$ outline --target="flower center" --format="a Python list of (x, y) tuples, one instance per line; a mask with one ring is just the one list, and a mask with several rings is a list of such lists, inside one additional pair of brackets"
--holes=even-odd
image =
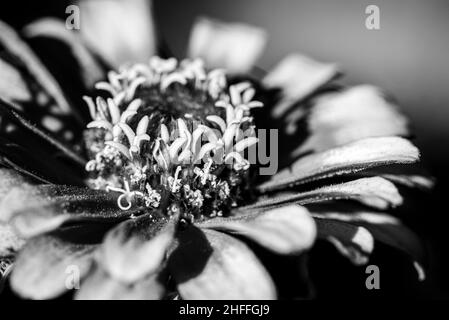
[(84, 97), (93, 120), (88, 124), (84, 134), (87, 152), (90, 159), (86, 166), (89, 176), (87, 182), (90, 187), (118, 193), (117, 205), (125, 211), (136, 205), (164, 209), (169, 215), (179, 210), (184, 218), (190, 220), (225, 215), (247, 195), (250, 163), (245, 155), (250, 147), (257, 143), (255, 127), (250, 112), (252, 108), (261, 107), (263, 103), (253, 100), (255, 92), (250, 83), (244, 82), (228, 86), (225, 71), (218, 69), (206, 71), (201, 60), (184, 60), (179, 63), (174, 57), (166, 60), (153, 56), (148, 65), (137, 64), (121, 68), (120, 72), (111, 71), (108, 75), (108, 81), (96, 83), (96, 88), (105, 91), (110, 95), (108, 99)]

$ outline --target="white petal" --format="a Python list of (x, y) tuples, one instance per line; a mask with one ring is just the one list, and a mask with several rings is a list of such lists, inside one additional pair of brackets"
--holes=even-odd
[(188, 56), (192, 58), (203, 58), (208, 68), (224, 68), (231, 73), (244, 73), (249, 71), (253, 66), (261, 54), (265, 46), (266, 40), (266, 33), (262, 29), (249, 25), (238, 23), (226, 23), (206, 18), (201, 18), (196, 21), (191, 33), (188, 51)]

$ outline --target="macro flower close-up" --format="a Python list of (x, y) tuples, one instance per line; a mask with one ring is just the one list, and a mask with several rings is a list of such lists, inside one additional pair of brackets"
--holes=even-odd
[[(426, 279), (426, 252), (419, 235), (402, 221), (409, 199), (431, 191), (435, 180), (422, 168), (420, 150), (413, 144), (409, 123), (390, 94), (374, 85), (349, 85), (339, 82), (345, 66), (322, 62), (298, 52), (290, 54), (266, 71), (256, 63), (270, 43), (269, 33), (249, 24), (198, 17), (190, 33), (185, 57), (173, 56), (158, 29), (150, 1), (79, 1), (80, 30), (69, 30), (67, 22), (56, 18), (41, 18), (18, 29), (0, 21), (0, 264), (0, 287), (8, 287), (8, 294), (25, 299), (71, 298), (76, 299), (310, 299), (316, 295), (309, 256), (324, 242), (355, 266), (368, 265), (371, 255), (385, 246), (406, 259), (417, 283)], [(323, 256), (322, 262), (332, 266), (332, 259)]]

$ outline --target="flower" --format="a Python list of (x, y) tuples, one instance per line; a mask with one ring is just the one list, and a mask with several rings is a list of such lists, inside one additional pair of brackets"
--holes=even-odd
[[(13, 290), (23, 297), (37, 299), (55, 298), (80, 284), (74, 295), (79, 299), (157, 299), (175, 297), (186, 299), (271, 299), (277, 297), (276, 284), (252, 248), (256, 246), (281, 255), (301, 255), (310, 250), (317, 239), (327, 240), (355, 264), (366, 264), (375, 239), (408, 253), (422, 278), (422, 250), (415, 235), (394, 216), (392, 209), (405, 202), (397, 186), (428, 188), (433, 183), (415, 165), (419, 160), (419, 151), (406, 137), (408, 133), (406, 120), (379, 89), (367, 85), (347, 88), (336, 85), (335, 79), (339, 72), (335, 65), (323, 64), (298, 54), (288, 57), (260, 79), (248, 75), (265, 42), (265, 32), (253, 27), (202, 19), (193, 27), (189, 59), (151, 57), (147, 63), (124, 64), (115, 71), (107, 71), (99, 54), (55, 20), (41, 20), (26, 28), (25, 42), (8, 25), (0, 24), (2, 56), (0, 66), (9, 80), (0, 82), (2, 125), (1, 145), (3, 186), (0, 191), (1, 248), (1, 257), (15, 260), (10, 279)], [(66, 45), (82, 76), (75, 95), (65, 79), (58, 85), (56, 67), (50, 73), (40, 61), (46, 57), (40, 37)], [(269, 176), (260, 174), (263, 164), (251, 162), (251, 147), (267, 147), (259, 129), (278, 129), (279, 171)]]

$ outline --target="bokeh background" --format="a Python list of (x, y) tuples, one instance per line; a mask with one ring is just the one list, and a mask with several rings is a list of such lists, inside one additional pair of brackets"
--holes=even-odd
[[(449, 211), (445, 200), (449, 198), (449, 2), (445, 0), (387, 0), (189, 0), (154, 0), (154, 11), (158, 27), (169, 48), (179, 57), (184, 56), (191, 27), (197, 16), (208, 16), (227, 21), (244, 22), (265, 28), (269, 35), (267, 48), (258, 65), (267, 70), (289, 53), (299, 51), (322, 61), (339, 63), (346, 76), (342, 80), (347, 84), (372, 83), (394, 94), (403, 110), (410, 118), (416, 135), (415, 142), (422, 150), (425, 163), (438, 182), (435, 191), (426, 197), (416, 209), (419, 213), (414, 223), (419, 225), (429, 253), (429, 279), (422, 285), (409, 284), (409, 278), (397, 276), (402, 264), (396, 264), (395, 268), (388, 277), (397, 282), (400, 289), (391, 289), (392, 296), (399, 290), (406, 295), (426, 297), (449, 297), (449, 242), (447, 238), (449, 227)], [(65, 7), (71, 2), (58, 0), (34, 2), (16, 0), (0, 10), (0, 19), (19, 27), (37, 17), (49, 15), (65, 17)], [(339, 269), (320, 265), (327, 273), (322, 281), (327, 282), (335, 281), (335, 289), (329, 295), (340, 292), (348, 280), (339, 273)], [(377, 5), (380, 9), (380, 30), (367, 30), (365, 26), (365, 8), (369, 5)], [(366, 277), (359, 269), (359, 278)], [(394, 269), (390, 264), (385, 269)]]

